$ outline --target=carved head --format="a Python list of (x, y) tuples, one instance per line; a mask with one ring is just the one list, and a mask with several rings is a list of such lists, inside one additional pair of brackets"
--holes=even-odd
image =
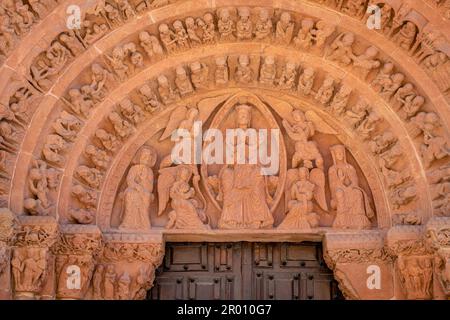
[(187, 75), (185, 70), (184, 67), (180, 66), (176, 68), (176, 75), (178, 79), (183, 79), (183, 80), (187, 78)]
[(195, 22), (194, 18), (190, 17), (188, 17), (185, 19), (185, 23), (187, 28), (191, 28), (195, 27)]
[(158, 76), (157, 81), (159, 85), (160, 86), (164, 87), (168, 87), (169, 86), (167, 77), (163, 75), (159, 75), (161, 76)]
[(305, 18), (307, 19), (303, 19), (301, 23), (301, 29), (304, 31), (309, 31), (313, 28), (314, 24), (314, 21), (311, 19), (309, 18)]
[(264, 9), (264, 8), (259, 11), (259, 17), (261, 21), (267, 21), (269, 17), (268, 9)]
[(336, 164), (340, 162), (346, 162), (346, 155), (345, 146), (343, 145), (335, 145), (330, 148), (330, 150), (333, 158), (333, 162)]
[(250, 15), (250, 11), (249, 8), (245, 7), (244, 7), (239, 10), (239, 16), (241, 20), (246, 21), (248, 20)]
[(165, 35), (169, 33), (169, 28), (167, 24), (160, 24), (158, 28), (158, 29), (160, 33), (161, 34)]
[(392, 80), (393, 82), (398, 84), (402, 83), (405, 78), (405, 76), (401, 73), (397, 73), (392, 76)]
[(300, 110), (294, 110), (293, 112), (292, 110), (292, 115), (295, 122), (305, 122), (306, 120), (305, 114)]
[(249, 56), (247, 55), (240, 55), (238, 59), (239, 65), (244, 66), (248, 66), (249, 64)]
[(299, 179), (302, 181), (306, 181), (309, 180), (309, 169), (305, 167), (300, 167), (298, 170)]
[(176, 20), (173, 24), (174, 29), (177, 31), (179, 31), (183, 29), (183, 26), (181, 21), (180, 20)]
[(275, 61), (274, 57), (271, 55), (269, 55), (265, 57), (264, 60), (264, 65), (269, 66), (270, 66), (274, 65)]
[(342, 38), (342, 41), (344, 45), (349, 46), (353, 44), (355, 39), (354, 34), (349, 32), (350, 33), (345, 33)]
[(178, 180), (182, 181), (187, 182), (190, 180), (192, 173), (192, 171), (190, 167), (186, 166), (180, 166), (177, 172), (177, 176)]
[(138, 153), (137, 158), (136, 156), (137, 161), (136, 162), (140, 164), (145, 165), (149, 167), (153, 167), (156, 163), (157, 157), (157, 153), (155, 149), (151, 147), (146, 146), (141, 149)]
[(289, 24), (291, 20), (291, 16), (289, 12), (283, 12), (280, 17), (280, 22), (285, 25)]
[(139, 40), (142, 42), (148, 42), (150, 39), (150, 34), (148, 32), (144, 31), (139, 34)]
[(212, 14), (208, 12), (209, 13), (205, 13), (203, 17), (204, 22), (206, 22), (208, 24), (212, 24), (214, 22), (214, 18)]
[(237, 122), (238, 126), (247, 128), (250, 126), (251, 120), (251, 106), (245, 104), (241, 104), (236, 107), (237, 115)]
[(152, 95), (152, 91), (151, 87), (147, 84), (143, 85), (143, 86), (139, 88), (139, 93), (144, 96), (148, 97)]
[(383, 66), (382, 71), (383, 73), (388, 74), (392, 73), (392, 72), (394, 68), (394, 64), (391, 62), (386, 62)]
[(221, 10), (219, 15), (221, 20), (223, 21), (227, 21), (229, 19), (230, 13), (229, 15), (229, 10), (227, 9), (223, 9)]

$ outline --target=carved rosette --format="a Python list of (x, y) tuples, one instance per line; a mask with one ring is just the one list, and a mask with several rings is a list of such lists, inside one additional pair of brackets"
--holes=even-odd
[(95, 261), (102, 249), (102, 237), (101, 232), (96, 226), (86, 225), (65, 225), (61, 227), (61, 232), (57, 243), (53, 248), (53, 252), (56, 256), (56, 298), (61, 299), (82, 299), (86, 293), (95, 267)]
[(47, 216), (18, 216), (20, 226), (15, 241), (11, 261), (14, 290), (16, 299), (33, 299), (40, 294), (42, 299), (47, 294), (42, 292), (47, 283), (52, 278), (51, 274), (53, 267), (53, 258), (50, 249), (54, 244), (57, 239), (58, 233), (58, 226), (55, 218)]

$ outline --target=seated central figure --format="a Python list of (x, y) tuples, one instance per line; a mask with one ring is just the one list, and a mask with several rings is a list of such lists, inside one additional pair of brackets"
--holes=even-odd
[[(217, 200), (223, 203), (222, 213), (219, 222), (219, 228), (224, 229), (248, 229), (271, 228), (274, 221), (268, 205), (268, 200), (270, 197), (267, 190), (266, 177), (261, 174), (261, 166), (257, 164), (241, 163), (226, 164), (220, 171), (219, 176), (220, 183)], [(245, 131), (251, 127), (251, 112), (252, 106), (241, 104), (235, 107), (237, 118), (237, 127)]]

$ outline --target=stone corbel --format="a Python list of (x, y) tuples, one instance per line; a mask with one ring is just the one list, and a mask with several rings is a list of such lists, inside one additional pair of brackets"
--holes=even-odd
[(434, 294), (433, 283), (433, 252), (425, 245), (424, 230), (424, 226), (396, 226), (389, 230), (386, 237), (386, 249), (395, 261), (395, 283), (397, 284), (395, 290), (397, 299), (416, 299), (421, 300), (432, 299)]
[(434, 253), (435, 273), (441, 287), (447, 299), (450, 299), (450, 218), (446, 217), (435, 217), (429, 221), (426, 226), (426, 244)]
[(339, 282), (339, 287), (343, 293), (346, 299), (391, 299), (393, 296), (393, 267), (392, 262), (384, 247), (384, 234), (380, 231), (369, 231), (359, 232), (340, 232), (326, 233), (324, 240), (324, 258), (329, 268), (333, 270), (335, 278)]
[(11, 299), (11, 275), (10, 271), (11, 253), (11, 247), (14, 242), (17, 230), (17, 220), (14, 215), (9, 209), (5, 208), (0, 208), (0, 300)]
[(89, 225), (63, 225), (60, 229), (60, 235), (57, 243), (52, 250), (56, 257), (56, 299), (83, 299), (89, 286), (93, 273), (95, 265), (95, 261), (102, 248), (102, 235), (100, 230), (97, 226)]
[(50, 250), (57, 238), (58, 232), (58, 226), (54, 217), (46, 216), (18, 216), (20, 226), (15, 241), (11, 261), (11, 269), (14, 288), (15, 299), (49, 299), (53, 298), (54, 273), (54, 257)]
[(89, 299), (100, 299), (111, 300), (115, 299), (124, 300), (138, 300), (146, 298), (147, 291), (152, 287), (155, 277), (155, 270), (162, 262), (164, 255), (164, 243), (161, 235), (124, 233), (107, 233), (103, 235), (105, 243), (101, 260), (97, 265), (93, 276), (91, 289), (87, 297)]

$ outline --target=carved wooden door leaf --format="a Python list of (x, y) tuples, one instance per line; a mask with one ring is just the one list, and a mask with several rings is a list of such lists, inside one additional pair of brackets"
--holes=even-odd
[(246, 299), (269, 300), (323, 300), (338, 299), (342, 297), (331, 272), (324, 263), (320, 245), (313, 243), (253, 243), (239, 242), (237, 243), (169, 243), (166, 248), (166, 254), (163, 265), (159, 268), (153, 289), (148, 294), (149, 299), (204, 300), (233, 300)]

